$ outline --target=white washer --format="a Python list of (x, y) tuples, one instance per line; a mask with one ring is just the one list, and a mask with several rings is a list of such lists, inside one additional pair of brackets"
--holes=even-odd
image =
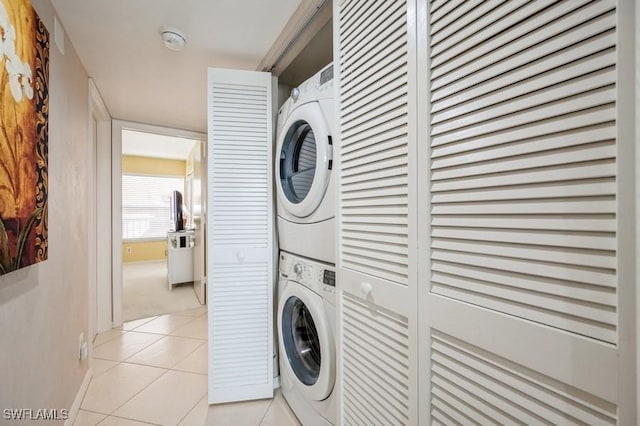
[(280, 248), (292, 253), (330, 263), (335, 263), (334, 228), (335, 209), (333, 175), (333, 130), (334, 100), (333, 67), (331, 63), (292, 91), (292, 95), (279, 110), (276, 155), (276, 171), (278, 234)]
[(278, 302), (278, 330), (281, 388), (283, 395), (302, 424), (306, 426), (322, 425), (324, 426), (336, 424), (336, 401), (334, 389), (336, 364), (335, 335), (335, 267), (303, 258), (281, 251), (279, 261)]

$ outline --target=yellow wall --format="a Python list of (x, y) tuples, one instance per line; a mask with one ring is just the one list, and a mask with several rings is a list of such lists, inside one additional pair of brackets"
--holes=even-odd
[(123, 173), (133, 173), (157, 175), (166, 175), (185, 176), (186, 170), (186, 161), (182, 160), (173, 160), (144, 157), (132, 156), (123, 156), (122, 161), (122, 169)]
[[(160, 241), (138, 242), (127, 242), (123, 243), (123, 262), (127, 263), (130, 262), (137, 262), (144, 261), (161, 260), (166, 258), (165, 251), (166, 253), (167, 245), (166, 240)], [(131, 253), (128, 253), (128, 249), (131, 249)]]
[[(184, 177), (186, 172), (186, 161), (182, 160), (174, 160), (153, 158), (134, 156), (123, 156), (122, 161), (122, 169), (123, 173), (133, 173), (155, 175), (172, 175)], [(122, 251), (123, 255), (123, 263), (158, 260), (162, 260), (166, 258), (165, 252), (167, 248), (166, 240), (160, 241), (136, 242), (127, 242), (123, 243)], [(131, 248), (131, 253), (127, 253), (127, 248)]]

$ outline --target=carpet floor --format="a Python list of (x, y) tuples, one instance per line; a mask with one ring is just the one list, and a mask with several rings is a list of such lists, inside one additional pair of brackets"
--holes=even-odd
[(201, 306), (194, 291), (192, 284), (184, 284), (175, 286), (170, 291), (167, 279), (167, 266), (165, 261), (156, 261), (152, 262), (123, 263), (123, 321), (127, 321), (196, 308)]

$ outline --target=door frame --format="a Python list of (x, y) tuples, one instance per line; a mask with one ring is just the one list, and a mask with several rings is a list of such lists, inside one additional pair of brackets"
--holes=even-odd
[[(93, 79), (89, 78), (88, 117), (90, 133), (88, 137), (88, 162), (90, 171), (87, 184), (89, 197), (88, 201), (88, 275), (87, 279), (89, 320), (88, 337), (90, 342), (97, 333), (108, 331), (112, 328), (112, 322), (111, 241), (110, 235), (111, 221), (110, 207), (111, 203), (111, 116), (105, 104)], [(90, 195), (95, 193), (95, 197)]]
[(120, 327), (123, 322), (123, 284), (122, 235), (122, 130), (128, 130), (182, 138), (200, 140), (203, 144), (207, 139), (206, 133), (192, 131), (116, 119), (112, 123), (112, 149), (111, 154), (112, 160), (111, 164), (112, 210), (112, 221), (111, 225), (112, 231), (111, 239), (112, 243), (112, 267), (113, 279), (112, 291), (113, 327)]

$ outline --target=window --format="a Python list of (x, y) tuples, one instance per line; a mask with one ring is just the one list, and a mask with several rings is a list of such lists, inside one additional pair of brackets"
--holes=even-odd
[(171, 224), (170, 204), (171, 196), (174, 190), (184, 191), (184, 178), (180, 176), (153, 176), (131, 175), (125, 174), (122, 178), (122, 192), (123, 240), (148, 239), (158, 239), (165, 238)]

